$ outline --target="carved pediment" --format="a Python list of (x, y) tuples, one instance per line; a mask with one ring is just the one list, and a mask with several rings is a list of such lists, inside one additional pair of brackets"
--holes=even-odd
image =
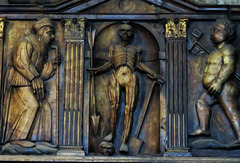
[(100, 0), (98, 4), (94, 5), (92, 4), (97, 2), (95, 1), (93, 1), (88, 3), (90, 7), (85, 9), (84, 10), (81, 6), (77, 6), (69, 10), (65, 11), (67, 13), (77, 12), (98, 13), (171, 13), (172, 11), (167, 8), (165, 8), (161, 6), (162, 2), (161, 0), (154, 1), (152, 0), (112, 0), (108, 1), (104, 0)]
[(7, 1), (11, 4), (54, 4), (62, 2), (64, 0), (9, 0)]
[(240, 12), (236, 8), (236, 6), (231, 7), (225, 6), (213, 6), (215, 5), (209, 6), (199, 5), (188, 0), (70, 0), (72, 1), (66, 0), (42, 0), (44, 1), (38, 0), (8, 0), (9, 4), (4, 4), (0, 5), (0, 9), (1, 13), (9, 13), (13, 14), (17, 12), (20, 13), (31, 13), (35, 14), (40, 13), (54, 13), (79, 14), (83, 13), (98, 14), (136, 14), (140, 13), (143, 14), (148, 14), (175, 13), (191, 14), (195, 13), (208, 14), (209, 12), (214, 13), (224, 12), (227, 13), (229, 9), (233, 13)]
[(85, 3), (81, 5), (75, 6), (74, 7), (64, 11), (64, 13), (104, 13), (102, 14), (109, 13), (180, 13), (193, 12), (189, 9), (188, 9), (182, 4), (177, 1), (176, 2), (172, 1), (156, 0), (93, 0)]

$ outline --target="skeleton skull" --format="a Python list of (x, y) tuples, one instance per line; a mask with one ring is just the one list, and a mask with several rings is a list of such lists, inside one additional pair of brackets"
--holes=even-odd
[(132, 26), (131, 26), (127, 24), (124, 24), (120, 26), (118, 33), (122, 41), (131, 41), (133, 38), (134, 34)]

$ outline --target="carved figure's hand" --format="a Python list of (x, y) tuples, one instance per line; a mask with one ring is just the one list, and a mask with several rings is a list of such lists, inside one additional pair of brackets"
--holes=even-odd
[(44, 89), (43, 80), (39, 77), (37, 77), (32, 80), (32, 84), (33, 90), (36, 95), (38, 100), (41, 101), (43, 100), (44, 96)]
[(222, 81), (219, 79), (214, 79), (207, 87), (207, 91), (210, 95), (215, 96), (215, 97), (219, 95), (222, 89)]
[(51, 60), (52, 64), (54, 67), (54, 69), (56, 69), (58, 65), (59, 66), (61, 63), (61, 55), (57, 55), (54, 59)]
[(97, 74), (97, 68), (90, 68), (86, 69), (88, 70), (91, 76), (93, 76)]
[(161, 77), (160, 75), (156, 74), (154, 74), (153, 79), (159, 82), (159, 83), (163, 84), (164, 82)]
[(163, 84), (164, 84), (164, 82), (160, 76), (161, 75), (156, 74), (152, 75), (148, 74), (147, 75), (150, 79), (155, 80), (160, 83)]

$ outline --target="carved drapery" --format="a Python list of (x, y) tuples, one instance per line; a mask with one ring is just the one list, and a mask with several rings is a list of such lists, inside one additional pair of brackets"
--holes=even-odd
[(62, 140), (63, 138), (62, 145), (65, 146), (83, 146), (83, 139), (82, 135), (83, 133), (82, 129), (83, 113), (83, 103), (82, 105), (83, 97), (83, 85), (84, 51), (84, 47), (85, 29), (86, 19), (64, 19), (65, 26), (64, 35), (66, 52), (65, 61), (65, 96), (64, 94), (65, 100), (65, 105), (63, 115), (63, 135)]
[(168, 72), (167, 81), (168, 96), (167, 100), (168, 110), (168, 118), (167, 122), (168, 128), (167, 135), (168, 133), (167, 152), (163, 155), (168, 156), (174, 155), (175, 156), (188, 156), (191, 154), (188, 152), (187, 141), (187, 109), (186, 111), (187, 105), (187, 66), (186, 47), (187, 49), (186, 38), (187, 34), (186, 31), (187, 23), (187, 19), (171, 19), (166, 22), (166, 32), (165, 34), (167, 41), (166, 49), (168, 58), (168, 69), (167, 67)]

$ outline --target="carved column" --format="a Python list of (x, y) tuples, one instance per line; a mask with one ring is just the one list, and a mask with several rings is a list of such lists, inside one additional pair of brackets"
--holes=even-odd
[(186, 29), (187, 23), (187, 19), (171, 19), (167, 21), (165, 26), (166, 28), (165, 36), (167, 40), (167, 44), (166, 48), (168, 63), (166, 85), (168, 92), (167, 104), (168, 108), (167, 113), (168, 111), (167, 126), (167, 133), (168, 139), (166, 153), (165, 151), (164, 156), (191, 156), (191, 152), (188, 152), (187, 139), (187, 59), (186, 54), (187, 56), (186, 50), (187, 46), (186, 41), (187, 32)]
[(64, 28), (65, 50), (66, 48), (65, 55), (65, 77), (61, 80), (65, 80), (64, 93), (65, 91), (64, 100), (64, 110), (61, 115), (63, 120), (62, 125), (62, 139), (61, 146), (65, 148), (74, 149), (78, 148), (79, 149), (83, 149), (83, 88), (83, 82), (84, 76), (83, 78), (84, 66), (84, 51), (85, 29), (86, 19), (65, 19), (64, 22), (65, 30)]
[(3, 78), (2, 80), (3, 76), (2, 72), (3, 66), (3, 60), (4, 44), (4, 30), (5, 22), (5, 18), (0, 18), (0, 100), (1, 106), (0, 106), (2, 109), (3, 91), (2, 93), (3, 89), (2, 91), (3, 85)]

